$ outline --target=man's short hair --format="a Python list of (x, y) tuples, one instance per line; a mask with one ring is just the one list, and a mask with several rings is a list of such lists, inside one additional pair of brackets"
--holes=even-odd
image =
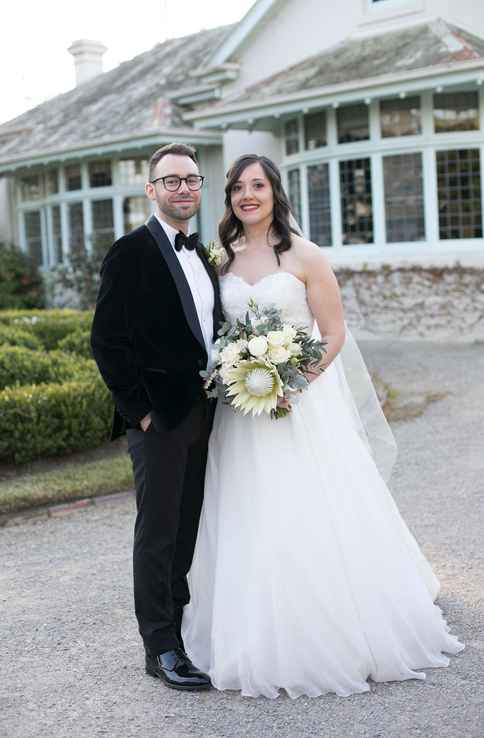
[(151, 181), (153, 177), (155, 168), (162, 158), (169, 154), (181, 156), (186, 156), (193, 160), (198, 165), (196, 150), (192, 147), (188, 145), (179, 143), (171, 143), (161, 147), (154, 152), (151, 157), (149, 163), (149, 180)]

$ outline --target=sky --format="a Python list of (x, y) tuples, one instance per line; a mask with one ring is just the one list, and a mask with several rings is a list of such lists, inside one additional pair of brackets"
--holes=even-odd
[(242, 18), (255, 0), (132, 0), (16, 0), (8, 0), (2, 8), (0, 56), (0, 124), (10, 120), (46, 100), (75, 87), (74, 60), (67, 50), (74, 40), (84, 38), (102, 42), (108, 49), (103, 58), (105, 72), (168, 38), (180, 37), (197, 31), (235, 22)]

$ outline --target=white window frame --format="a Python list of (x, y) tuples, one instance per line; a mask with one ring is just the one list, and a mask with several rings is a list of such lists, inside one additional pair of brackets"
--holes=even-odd
[[(324, 162), (329, 162), (331, 222), (333, 245), (321, 249), (336, 258), (364, 262), (369, 259), (381, 259), (383, 263), (405, 260), (417, 261), (430, 259), (440, 263), (462, 259), (463, 252), (474, 254), (484, 263), (484, 239), (439, 239), (438, 199), (436, 167), (436, 151), (458, 149), (479, 149), (481, 154), (481, 208), (484, 228), (484, 84), (479, 89), (480, 113), (480, 131), (436, 134), (433, 129), (433, 90), (414, 93), (420, 97), (422, 116), (422, 131), (419, 135), (382, 138), (379, 121), (379, 104), (377, 100), (367, 100), (370, 107), (370, 139), (362, 142), (337, 144), (335, 107), (327, 109), (327, 127), (328, 145), (323, 148), (283, 157), (281, 168), (284, 173), (299, 166), (301, 173), (301, 207), (303, 232), (309, 237), (309, 208), (307, 176), (307, 166)], [(383, 156), (419, 153), (422, 157), (423, 196), (424, 206), (425, 241), (387, 243), (384, 200)], [(372, 192), (374, 243), (353, 245), (342, 244), (342, 220), (339, 169), (339, 161), (367, 157), (371, 159), (372, 173)], [(300, 113), (299, 129), (303, 131), (303, 113)]]

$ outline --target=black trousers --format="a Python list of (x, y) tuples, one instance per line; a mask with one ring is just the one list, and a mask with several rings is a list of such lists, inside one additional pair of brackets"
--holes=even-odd
[(214, 403), (201, 398), (181, 424), (171, 431), (161, 430), (161, 424), (152, 422), (147, 431), (128, 429), (128, 447), (132, 462), (136, 489), (137, 514), (134, 535), (133, 564), (135, 610), (141, 635), (147, 650), (155, 654), (170, 650), (180, 645), (183, 609), (190, 599), (186, 577), (192, 561), (202, 504), (209, 435), (213, 421)]

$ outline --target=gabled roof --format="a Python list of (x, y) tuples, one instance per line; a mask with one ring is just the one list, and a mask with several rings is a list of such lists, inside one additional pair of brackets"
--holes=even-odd
[(438, 19), (427, 23), (364, 38), (348, 39), (335, 46), (285, 69), (249, 87), (232, 98), (228, 97), (208, 111), (199, 111), (184, 116), (187, 120), (221, 115), (224, 111), (249, 109), (278, 100), (300, 97), (304, 93), (361, 87), (361, 82), (368, 81), (372, 86), (391, 78), (404, 79), (418, 73), (429, 73), (436, 69), (451, 71), (472, 62), (484, 62), (484, 40), (442, 20)]
[(31, 156), (39, 157), (44, 153), (59, 153), (79, 150), (91, 145), (100, 145), (158, 135), (162, 130), (174, 136), (185, 133), (196, 139), (197, 133), (183, 121), (181, 110), (170, 98), (170, 94), (184, 85), (191, 72), (203, 65), (212, 51), (233, 30), (231, 25), (200, 32), (183, 38), (171, 39), (66, 93), (49, 100), (16, 118), (0, 126), (0, 164), (10, 161), (26, 160)]
[(267, 19), (269, 16), (283, 0), (258, 0), (252, 6), (246, 14), (237, 24), (233, 26), (232, 30), (214, 51), (207, 61), (207, 67), (217, 67), (229, 61), (238, 50), (247, 40), (260, 24), (262, 20)]

